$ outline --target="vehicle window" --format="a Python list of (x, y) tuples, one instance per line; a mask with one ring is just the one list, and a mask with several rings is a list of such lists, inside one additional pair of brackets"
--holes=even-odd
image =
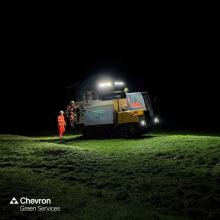
[(141, 109), (146, 108), (145, 103), (143, 97), (141, 93), (128, 93), (126, 94), (127, 98), (128, 107), (132, 109)]

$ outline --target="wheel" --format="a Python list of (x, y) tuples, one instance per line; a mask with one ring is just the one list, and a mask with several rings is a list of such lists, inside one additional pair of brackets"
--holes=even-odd
[(137, 126), (130, 124), (132, 125), (122, 125), (120, 128), (120, 136), (123, 138), (133, 138), (137, 136), (138, 134), (138, 130)]
[(87, 138), (93, 138), (94, 136), (94, 131), (93, 133), (92, 129), (88, 128), (84, 128), (83, 131), (83, 136)]

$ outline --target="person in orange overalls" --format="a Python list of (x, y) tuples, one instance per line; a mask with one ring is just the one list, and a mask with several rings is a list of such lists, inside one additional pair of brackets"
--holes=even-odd
[(58, 125), (59, 139), (61, 143), (62, 141), (63, 135), (65, 131), (66, 124), (64, 116), (64, 111), (61, 110), (60, 113), (61, 114), (57, 117)]
[(140, 102), (137, 101), (130, 104), (132, 105), (130, 106), (135, 107), (141, 107), (142, 106)]
[(67, 117), (69, 120), (71, 128), (74, 128), (74, 124), (76, 120), (77, 122), (77, 115), (76, 110), (79, 109), (79, 105), (76, 105), (74, 101), (71, 101), (67, 107), (66, 112)]

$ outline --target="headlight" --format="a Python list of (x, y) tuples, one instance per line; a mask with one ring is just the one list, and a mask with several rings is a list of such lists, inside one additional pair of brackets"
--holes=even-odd
[(157, 124), (160, 122), (159, 119), (160, 118), (154, 117), (153, 120), (154, 123)]
[(142, 127), (146, 126), (146, 121), (142, 119), (140, 122), (140, 124)]
[(114, 82), (114, 85), (117, 86), (124, 86), (124, 82)]
[(101, 82), (103, 83), (99, 83), (99, 88), (103, 88), (112, 87), (112, 83), (110, 82)]

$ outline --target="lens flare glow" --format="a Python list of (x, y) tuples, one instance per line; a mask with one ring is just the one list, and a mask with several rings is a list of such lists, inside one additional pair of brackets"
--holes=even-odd
[(100, 88), (111, 87), (113, 86), (111, 82), (103, 82), (98, 84), (100, 85), (99, 86)]

